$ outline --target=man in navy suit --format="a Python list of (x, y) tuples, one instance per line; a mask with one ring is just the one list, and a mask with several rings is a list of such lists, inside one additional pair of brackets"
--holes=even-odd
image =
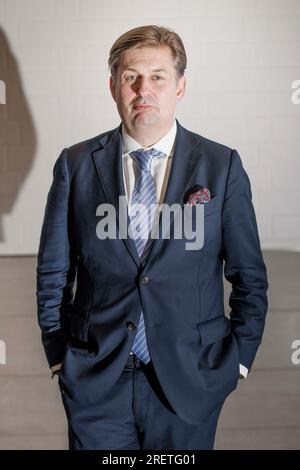
[[(117, 128), (63, 150), (55, 163), (53, 182), (48, 195), (38, 254), (37, 279), (38, 313), (44, 347), (52, 373), (57, 375), (68, 420), (70, 449), (213, 449), (218, 416), (226, 397), (236, 388), (239, 377), (245, 377), (251, 367), (262, 338), (267, 307), (267, 274), (261, 251), (249, 181), (237, 151), (186, 130), (175, 118), (176, 103), (184, 96), (186, 59), (183, 43), (175, 32), (158, 26), (143, 26), (125, 33), (112, 46), (109, 57), (111, 94), (116, 103), (122, 122)], [(168, 236), (163, 236), (162, 224), (163, 208), (181, 208), (190, 207), (190, 222), (203, 231), (203, 243), (196, 249), (188, 249), (186, 231), (180, 237), (173, 235), (177, 221), (188, 220), (172, 213), (169, 221)], [(223, 288), (223, 267), (226, 279), (232, 284), (230, 319), (224, 315)], [(159, 230), (156, 238), (150, 229), (156, 225)], [(135, 210), (139, 203), (145, 208), (146, 212)], [(124, 224), (132, 228), (124, 237)], [(111, 221), (109, 236), (103, 233)], [(156, 210), (146, 217), (150, 206)], [(112, 209), (113, 218), (104, 217)]]

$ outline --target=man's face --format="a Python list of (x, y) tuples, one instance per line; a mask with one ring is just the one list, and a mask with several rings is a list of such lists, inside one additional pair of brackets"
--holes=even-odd
[(185, 84), (185, 77), (177, 78), (177, 74), (174, 66), (173, 59), (169, 46), (160, 46), (158, 47), (150, 47), (131, 49), (124, 52), (118, 68), (116, 77), (110, 79), (110, 87), (112, 95), (117, 104), (117, 107), (122, 121), (127, 129), (133, 133), (137, 133), (149, 130), (163, 130), (167, 131), (172, 125), (175, 113), (176, 104), (184, 94)]

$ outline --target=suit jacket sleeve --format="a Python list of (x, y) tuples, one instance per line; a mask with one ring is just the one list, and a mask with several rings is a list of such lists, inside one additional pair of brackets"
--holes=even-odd
[(231, 154), (231, 160), (228, 175), (222, 216), (223, 256), (225, 261), (224, 274), (226, 278), (232, 285), (232, 289), (229, 302), (231, 310), (230, 314), (232, 329), (238, 342), (240, 362), (250, 370), (262, 338), (268, 305), (266, 292), (268, 287), (266, 268), (262, 256), (254, 209), (252, 203), (252, 197), (249, 179), (243, 167), (239, 154), (234, 149)]
[(62, 361), (69, 334), (69, 320), (73, 298), (73, 288), (76, 272), (76, 259), (70, 234), (68, 209), (69, 203), (69, 191), (70, 187), (66, 149), (64, 149), (55, 163), (53, 174), (53, 181), (47, 199), (39, 246), (37, 269), (37, 296), (38, 318), (42, 333), (42, 340), (50, 367)]

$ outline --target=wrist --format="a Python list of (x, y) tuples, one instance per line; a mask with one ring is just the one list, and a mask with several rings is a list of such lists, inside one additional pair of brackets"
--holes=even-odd
[(53, 380), (54, 377), (59, 375), (59, 369), (58, 369), (54, 371), (52, 371), (52, 375), (51, 377)]

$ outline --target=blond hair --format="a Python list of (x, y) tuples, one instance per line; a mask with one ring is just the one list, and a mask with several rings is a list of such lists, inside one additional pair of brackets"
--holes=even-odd
[(110, 50), (108, 62), (109, 67), (112, 77), (116, 76), (118, 67), (123, 53), (127, 50), (132, 48), (151, 47), (158, 47), (164, 45), (169, 46), (174, 60), (174, 66), (176, 70), (178, 78), (184, 75), (186, 67), (187, 61), (185, 49), (181, 38), (171, 29), (155, 25), (148, 25), (135, 28), (122, 34), (115, 42)]

